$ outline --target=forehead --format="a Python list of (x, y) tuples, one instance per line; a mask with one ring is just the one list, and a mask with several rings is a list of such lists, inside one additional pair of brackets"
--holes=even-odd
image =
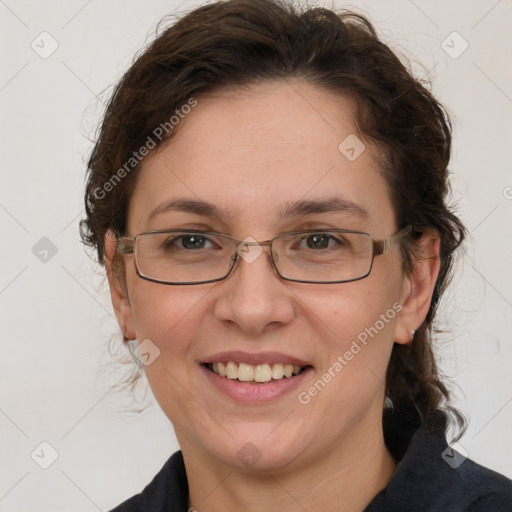
[(144, 161), (130, 205), (129, 224), (136, 230), (145, 227), (144, 221), (163, 204), (177, 198), (203, 201), (214, 205), (225, 213), (223, 221), (235, 223), (274, 224), (290, 204), (303, 200), (318, 200), (336, 196), (367, 211), (367, 223), (392, 222), (392, 212), (385, 183), (379, 170), (377, 149), (359, 136), (353, 118), (355, 105), (350, 99), (325, 91), (307, 83), (282, 81), (254, 85), (247, 89), (231, 89), (197, 98), (197, 106), (183, 119), (175, 136), (157, 152)]

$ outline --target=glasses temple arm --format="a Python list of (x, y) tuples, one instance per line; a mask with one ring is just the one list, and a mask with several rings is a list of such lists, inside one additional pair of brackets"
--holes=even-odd
[(406, 236), (411, 232), (412, 228), (411, 226), (407, 226), (407, 227), (403, 229), (397, 233), (393, 234), (382, 240), (376, 241), (374, 243), (374, 254), (378, 255), (382, 254), (388, 250), (392, 245)]
[(120, 237), (117, 240), (117, 252), (121, 254), (128, 254), (133, 253), (134, 249), (134, 238)]

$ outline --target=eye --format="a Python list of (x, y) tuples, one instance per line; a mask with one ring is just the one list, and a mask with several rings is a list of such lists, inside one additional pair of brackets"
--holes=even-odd
[(337, 245), (346, 245), (343, 240), (334, 237), (328, 233), (313, 233), (315, 234), (306, 235), (301, 238), (301, 242), (305, 241), (308, 249), (326, 249), (331, 248)]
[(189, 233), (191, 234), (186, 234), (169, 238), (165, 240), (164, 244), (164, 248), (167, 249), (177, 248), (178, 249), (194, 250), (209, 248), (207, 245), (209, 243), (211, 247), (212, 242), (205, 236), (200, 234), (194, 233)]

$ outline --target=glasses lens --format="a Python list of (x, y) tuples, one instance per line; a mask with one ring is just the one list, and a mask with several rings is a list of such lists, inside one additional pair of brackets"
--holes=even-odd
[(373, 243), (370, 235), (362, 233), (328, 232), (321, 231), (280, 236), (276, 239), (273, 246), (279, 272), (284, 278), (318, 283), (325, 282), (349, 281), (364, 277), (368, 274), (371, 268), (373, 249)]
[(218, 235), (200, 233), (166, 232), (164, 233), (148, 233), (140, 235), (136, 238), (136, 244), (135, 257), (138, 270), (141, 275), (153, 280), (169, 283), (193, 283), (220, 279), (228, 274), (232, 265), (236, 247), (235, 242), (228, 238)]

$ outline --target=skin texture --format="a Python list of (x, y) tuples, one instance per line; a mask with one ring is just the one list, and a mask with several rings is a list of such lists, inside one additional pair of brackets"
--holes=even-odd
[[(127, 338), (151, 339), (162, 352), (145, 370), (153, 393), (173, 425), (184, 456), (190, 486), (190, 504), (199, 511), (270, 510), (360, 511), (388, 482), (396, 466), (383, 442), (381, 418), (385, 392), (385, 373), (393, 343), (411, 343), (411, 330), (417, 328), (426, 316), (439, 267), (439, 243), (435, 233), (426, 231), (419, 243), (424, 255), (410, 276), (404, 275), (398, 244), (376, 259), (369, 277), (350, 283), (321, 285), (289, 282), (280, 279), (271, 263), (267, 248), (252, 264), (242, 261), (225, 281), (191, 286), (167, 286), (142, 280), (136, 274), (132, 255), (124, 255), (124, 277), (118, 280), (111, 264), (116, 242), (109, 232), (106, 238), (107, 269), (115, 313)], [(261, 83), (245, 90), (224, 90), (198, 99), (198, 104), (181, 124), (175, 138), (144, 162), (130, 203), (127, 236), (158, 229), (189, 228), (221, 232), (243, 241), (248, 235), (259, 241), (302, 228), (343, 228), (367, 231), (378, 240), (398, 231), (385, 182), (380, 173), (378, 148), (365, 140), (366, 150), (352, 163), (337, 148), (349, 134), (356, 134), (352, 101), (301, 81)], [(279, 351), (309, 362), (314, 368), (301, 388), (266, 404), (240, 404), (213, 388), (197, 364), (216, 351)], [(398, 302), (403, 309), (305, 406), (298, 401), (297, 392), (307, 390), (350, 346), (354, 338)], [(309, 215), (281, 221), (276, 212), (287, 201), (324, 198), (338, 196), (358, 204), (368, 212), (367, 218), (341, 212)], [(230, 214), (223, 220), (174, 211), (163, 213), (148, 221), (148, 216), (159, 204), (177, 197), (207, 200)], [(250, 441), (262, 456), (251, 469), (245, 466), (236, 453)]]

